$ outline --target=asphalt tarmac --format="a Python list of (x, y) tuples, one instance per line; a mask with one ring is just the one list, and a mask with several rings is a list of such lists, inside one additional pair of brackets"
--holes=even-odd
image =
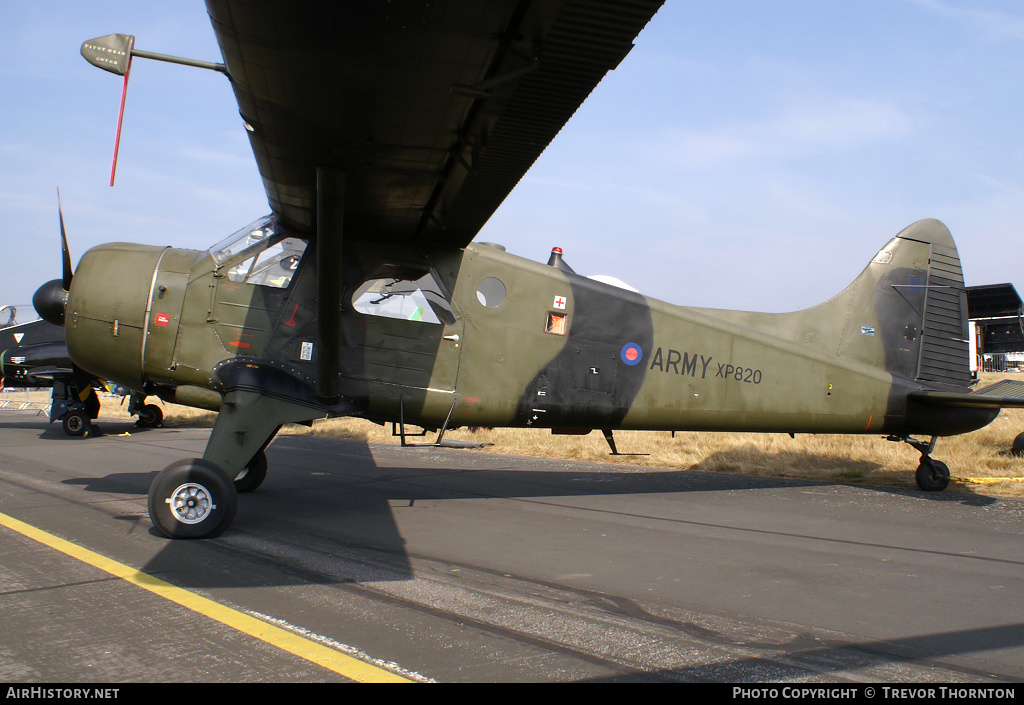
[(242, 495), (233, 527), (213, 541), (171, 541), (154, 532), (146, 511), (146, 490), (158, 471), (176, 459), (201, 456), (208, 430), (188, 428), (138, 430), (128, 421), (101, 419), (104, 436), (73, 439), (31, 412), (1, 411), (0, 418), (0, 680), (6, 683), (273, 683), (398, 680), (450, 682), (583, 682), (626, 681), (857, 683), (1006, 683), (1024, 679), (1024, 501), (979, 495), (886, 489), (502, 456), (472, 450), (388, 445), (308, 436), (279, 436), (268, 449), (270, 475), (257, 493)]

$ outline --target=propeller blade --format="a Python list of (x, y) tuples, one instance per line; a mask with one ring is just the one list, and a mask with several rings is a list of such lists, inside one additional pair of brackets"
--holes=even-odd
[(62, 283), (64, 291), (69, 291), (73, 275), (70, 255), (61, 205), (59, 188), (57, 189), (58, 199), (60, 227), (62, 246), (63, 270)]

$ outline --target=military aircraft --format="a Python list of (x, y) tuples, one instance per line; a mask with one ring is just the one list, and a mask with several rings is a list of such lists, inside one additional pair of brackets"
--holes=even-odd
[(64, 341), (64, 329), (41, 319), (5, 327), (0, 335), (0, 383), (8, 387), (29, 388), (52, 388), (50, 422), (60, 419), (66, 433), (70, 435), (83, 435), (87, 433), (100, 409), (100, 403), (90, 378), (86, 375), (76, 374)]
[(72, 362), (65, 342), (63, 329), (43, 320), (36, 320), (4, 329), (0, 337), (2, 344), (16, 343), (6, 348), (0, 347), (0, 388), (52, 388), (49, 418), (51, 423), (60, 420), (65, 433), (70, 436), (101, 435), (101, 431), (94, 421), (98, 418), (101, 407), (98, 391), (112, 391), (128, 398), (128, 415), (137, 416), (136, 426), (143, 428), (154, 428), (162, 426), (163, 412), (157, 404), (146, 403), (146, 395), (115, 385), (110, 387), (102, 380), (84, 371)]
[[(101, 405), (97, 391), (108, 387), (107, 383), (76, 365), (71, 359), (65, 340), (65, 331), (59, 318), (50, 318), (55, 322), (39, 319), (19, 324), (16, 320), (17, 308), (6, 305), (0, 313), (0, 387), (35, 388), (51, 388), (50, 423), (60, 419), (65, 433), (72, 436), (100, 435), (100, 430), (93, 422), (98, 417)], [(56, 308), (62, 310), (66, 289), (70, 285), (71, 267), (62, 211), (58, 207), (64, 263), (64, 278), (40, 289), (33, 298), (36, 309)], [(145, 394), (114, 385), (113, 390), (129, 398), (128, 414), (138, 417), (137, 426), (154, 428), (162, 425), (163, 414), (159, 406), (147, 403)], [(57, 294), (57, 302), (48, 302), (37, 297)]]
[(191, 61), (136, 51), (133, 36), (113, 35), (83, 44), (84, 56), (127, 79), (132, 56), (203, 65), (228, 75), (273, 211), (205, 251), (118, 242), (86, 251), (70, 281), (52, 281), (38, 297), (41, 316), (65, 326), (71, 360), (96, 374), (169, 401), (219, 411), (202, 458), (180, 459), (158, 473), (149, 490), (149, 513), (158, 530), (173, 538), (215, 537), (231, 525), (239, 493), (257, 489), (268, 471), (265, 449), (282, 425), (344, 415), (444, 431), (463, 426), (540, 427), (564, 433), (625, 429), (877, 434), (909, 443), (922, 454), (916, 480), (924, 490), (942, 490), (950, 469), (930, 456), (938, 437), (972, 431), (991, 422), (1003, 406), (1024, 406), (1024, 391), (1010, 387), (996, 395), (970, 389), (964, 284), (957, 250), (948, 229), (936, 220), (918, 221), (888, 240), (849, 288), (820, 306), (795, 313), (765, 314), (679, 307), (573, 272), (556, 252), (547, 265), (510, 255), (501, 246), (473, 241), (478, 231), (602, 77), (625, 57), (662, 0), (542, 0), (261, 3), (207, 0), (224, 64)]

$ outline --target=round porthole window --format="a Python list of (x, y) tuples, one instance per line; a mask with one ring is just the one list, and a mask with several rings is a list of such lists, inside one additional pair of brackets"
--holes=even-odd
[(489, 308), (494, 308), (500, 305), (506, 299), (506, 289), (503, 283), (497, 278), (489, 277), (482, 280), (477, 287), (477, 298), (482, 305)]

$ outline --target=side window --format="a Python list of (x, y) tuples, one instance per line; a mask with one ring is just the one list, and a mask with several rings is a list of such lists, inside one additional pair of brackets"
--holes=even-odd
[(480, 282), (477, 288), (477, 299), (481, 305), (490, 308), (495, 308), (501, 305), (505, 300), (507, 293), (504, 283), (500, 280), (494, 277), (487, 277)]
[(353, 307), (358, 312), (369, 315), (413, 321), (441, 324), (452, 324), (457, 319), (442, 287), (432, 274), (423, 270), (392, 265), (388, 265), (379, 269), (357, 289), (352, 298)]

